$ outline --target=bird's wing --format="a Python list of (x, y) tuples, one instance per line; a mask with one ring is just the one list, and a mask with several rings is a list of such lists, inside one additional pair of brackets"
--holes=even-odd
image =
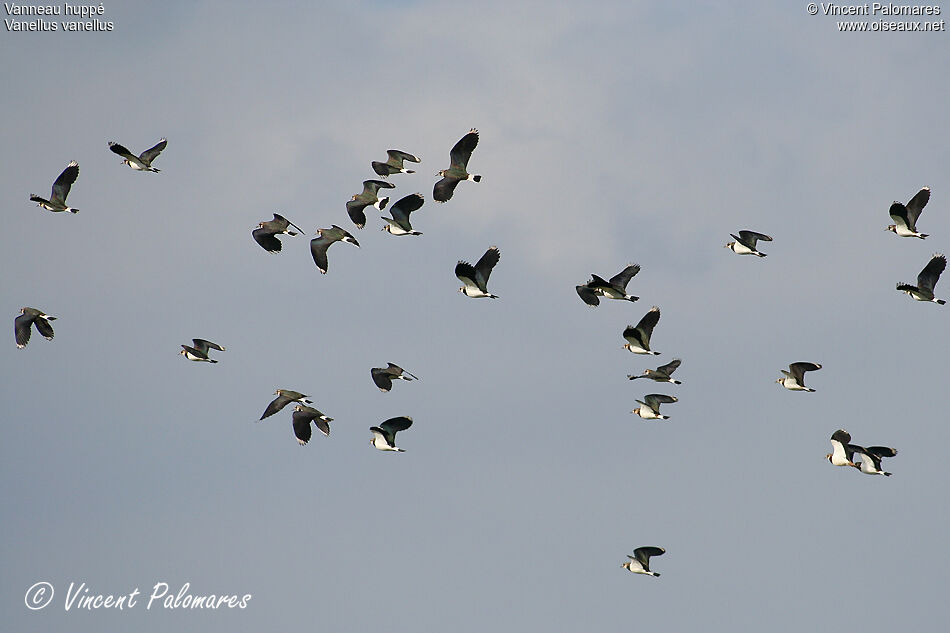
[(433, 199), (437, 202), (445, 202), (451, 199), (455, 189), (460, 180), (446, 176), (444, 177), (435, 184), (433, 190)]
[(660, 311), (658, 307), (654, 306), (640, 321), (635, 328), (643, 334), (645, 342), (649, 340), (652, 335), (652, 331), (658, 322), (660, 317)]
[(147, 164), (149, 164), (165, 149), (167, 142), (165, 138), (163, 138), (155, 145), (141, 153), (140, 159)]
[(424, 204), (424, 198), (419, 192), (405, 196), (389, 207), (394, 221), (405, 229), (411, 230), (409, 215), (414, 211), (418, 210)]
[(413, 423), (412, 418), (401, 416), (388, 419), (380, 424), (379, 428), (383, 430), (387, 437), (394, 441), (394, 437), (397, 432), (402, 431), (409, 428)]
[(791, 374), (798, 382), (798, 383), (803, 385), (803, 376), (805, 372), (817, 370), (821, 368), (821, 365), (809, 362), (796, 362), (789, 365), (789, 370)]
[(193, 344), (194, 342), (196, 348), (205, 353), (210, 349), (214, 349), (220, 351), (225, 351), (225, 348), (213, 342), (203, 339), (193, 339)]
[(894, 201), (890, 207), (889, 212), (890, 217), (894, 221), (896, 226), (903, 227), (913, 230), (912, 228), (912, 224), (908, 216), (908, 210), (902, 202)]
[(681, 359), (675, 359), (665, 365), (658, 367), (656, 371), (660, 373), (666, 374), (668, 376), (672, 374), (681, 364)]
[(623, 270), (609, 280), (609, 283), (614, 286), (625, 289), (631, 278), (640, 272), (640, 266), (636, 264), (629, 265)]
[(459, 140), (455, 145), (450, 152), (450, 160), (452, 168), (456, 168), (465, 170), (472, 153), (478, 143), (479, 138), (478, 131), (474, 128)]
[(476, 281), (476, 269), (470, 264), (464, 261), (459, 261), (455, 268), (455, 276), (467, 286), (474, 289), (478, 287)]
[(368, 195), (375, 196), (380, 188), (396, 188), (393, 184), (385, 181), (377, 180), (367, 180), (363, 182), (363, 191), (361, 195)]
[(916, 193), (906, 205), (907, 216), (911, 226), (915, 226), (917, 220), (930, 198), (930, 191), (929, 187), (924, 187)]
[(928, 290), (932, 293), (935, 286), (940, 276), (945, 269), (947, 264), (946, 256), (940, 254), (935, 254), (918, 276), (918, 288)]
[(328, 267), (327, 250), (332, 243), (337, 241), (321, 235), (312, 239), (310, 243), (311, 253), (314, 261), (321, 273), (326, 274)]
[(649, 561), (650, 557), (659, 556), (665, 553), (665, 549), (657, 547), (648, 546), (646, 547), (641, 547), (634, 550), (634, 556), (638, 562), (642, 564), (645, 570), (648, 569)]
[(323, 417), (318, 416), (313, 419), (313, 422), (318, 429), (326, 436), (330, 436), (330, 429), (329, 422), (330, 420)]
[(746, 230), (740, 230), (738, 240), (752, 249), (754, 249), (757, 240), (768, 241), (772, 241), (772, 237), (758, 232)]
[(52, 340), (54, 336), (54, 332), (52, 327), (47, 319), (41, 316), (38, 316), (33, 320), (39, 333), (47, 339)]
[(387, 392), (392, 388), (392, 381), (389, 372), (384, 368), (371, 368), (371, 374), (373, 381), (380, 390)]
[(366, 217), (363, 209), (371, 203), (358, 200), (351, 200), (346, 203), (346, 209), (350, 218), (358, 228), (362, 229), (366, 222)]
[(32, 324), (34, 320), (34, 315), (28, 314), (21, 314), (15, 318), (15, 338), (17, 347), (23, 347), (28, 344), (31, 336), (32, 329)]
[(282, 248), (282, 244), (271, 230), (264, 228), (257, 228), (252, 231), (252, 236), (256, 243), (269, 252), (274, 253), (280, 252)]
[(110, 141), (108, 145), (110, 150), (120, 156), (128, 160), (132, 160), (138, 162), (139, 158), (134, 155), (124, 146), (118, 143)]
[(402, 167), (402, 161), (407, 161), (415, 163), (419, 163), (420, 159), (411, 154), (399, 150), (391, 149), (386, 151), (389, 158), (388, 162), (395, 167)]
[(310, 414), (302, 411), (295, 411), (293, 418), (292, 425), (294, 434), (299, 444), (304, 445), (308, 443), (312, 436), (312, 430), (310, 424), (313, 419)]
[(865, 451), (869, 454), (873, 455), (879, 458), (889, 457), (893, 457), (897, 455), (897, 450), (889, 447), (877, 446), (866, 447)]
[(77, 161), (71, 161), (53, 183), (51, 195), (51, 202), (58, 202), (64, 204), (70, 190), (71, 186), (77, 179), (79, 172), (79, 167)]
[(589, 306), (599, 306), (599, 299), (594, 291), (586, 284), (576, 286), (577, 295)]
[(479, 287), (483, 292), (487, 292), (487, 285), (489, 277), (493, 268), (500, 259), (500, 252), (497, 247), (491, 246), (483, 255), (474, 266), (476, 277)]
[[(260, 421), (278, 412), (293, 400), (281, 394), (279, 394), (274, 400), (269, 403), (261, 417)], [(295, 412), (295, 418), (297, 413)]]
[(644, 397), (645, 404), (654, 410), (658, 410), (659, 404), (678, 402), (677, 398), (672, 396), (661, 394), (650, 394)]
[(846, 431), (842, 429), (839, 429), (831, 436), (831, 440), (839, 442), (843, 446), (848, 445), (851, 441), (851, 435)]

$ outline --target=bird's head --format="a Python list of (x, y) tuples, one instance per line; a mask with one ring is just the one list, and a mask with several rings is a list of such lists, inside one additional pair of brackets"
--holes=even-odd
[(459, 292), (464, 294), (468, 294), (465, 291), (465, 287), (463, 286), (459, 288)]
[(831, 462), (832, 458), (832, 453), (828, 453), (827, 455), (826, 453), (825, 459), (830, 462)]
[(181, 355), (186, 355), (186, 351), (187, 350), (183, 349), (178, 353)]
[(725, 248), (729, 248), (731, 249), (735, 244), (735, 242), (729, 242), (724, 245)]
[(783, 378), (779, 378), (775, 380), (775, 382), (780, 384), (782, 383), (784, 379)]
[(445, 170), (439, 170), (436, 175), (441, 177), (445, 177)]
[(383, 231), (390, 232), (391, 234), (391, 226), (387, 223), (380, 229)]
[(265, 223), (261, 222), (257, 225), (257, 228), (264, 228), (264, 224)]
[(888, 225), (886, 228), (887, 231), (895, 232), (896, 234), (896, 225)]
[(358, 194), (354, 194), (351, 196), (351, 200), (356, 200), (358, 198)]
[(632, 351), (631, 349), (631, 345), (628, 343), (623, 345), (622, 345), (621, 349), (626, 349)]

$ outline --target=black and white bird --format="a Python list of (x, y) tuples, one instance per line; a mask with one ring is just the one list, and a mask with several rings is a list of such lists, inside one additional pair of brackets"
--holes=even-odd
[(393, 235), (421, 235), (422, 233), (413, 229), (409, 217), (412, 212), (417, 210), (424, 204), (424, 197), (418, 193), (406, 195), (390, 207), (390, 212), (392, 218), (381, 216), (388, 223), (381, 228)]
[(495, 246), (491, 246), (483, 255), (474, 266), (464, 261), (459, 260), (454, 270), (456, 276), (464, 285), (458, 290), (468, 297), (477, 298), (498, 298), (497, 296), (488, 292), (487, 286), (488, 280), (493, 268), (500, 259), (500, 250)]
[[(273, 220), (267, 221), (262, 221), (252, 233), (253, 238), (262, 248), (271, 253), (279, 253), (282, 248), (282, 242), (275, 236), (281, 234), (286, 234), (290, 236), (295, 236), (304, 231), (280, 214), (274, 213)], [(298, 230), (296, 232), (288, 229), (292, 226)]]
[(209, 340), (193, 338), (193, 346), (181, 345), (182, 349), (179, 353), (189, 360), (213, 363), (219, 362), (209, 357), (209, 350), (214, 349), (220, 351), (225, 351), (224, 347), (210, 341)]
[(393, 188), (396, 186), (388, 182), (377, 180), (367, 180), (363, 182), (363, 189), (361, 193), (353, 195), (346, 205), (347, 212), (350, 218), (356, 225), (359, 229), (363, 228), (366, 222), (366, 217), (364, 212), (364, 208), (371, 205), (382, 212), (389, 200), (388, 196), (380, 199), (377, 194), (380, 188)]
[(640, 298), (627, 294), (626, 287), (631, 279), (640, 271), (640, 266), (636, 264), (630, 264), (608, 281), (596, 275), (591, 274), (591, 280), (582, 285), (576, 286), (577, 293), (584, 302), (593, 307), (599, 305), (598, 295), (607, 298), (635, 302)]
[(892, 448), (880, 446), (864, 447), (854, 446), (854, 454), (861, 458), (860, 464), (853, 464), (857, 468), (863, 473), (871, 475), (878, 475), (891, 476), (892, 473), (883, 471), (881, 467), (881, 462), (883, 458), (896, 456), (897, 450)]
[(413, 380), (419, 380), (417, 377), (400, 367), (390, 362), (386, 368), (371, 368), (371, 376), (373, 381), (382, 392), (388, 392), (392, 388), (393, 380), (400, 379), (408, 381)]
[(832, 464), (836, 466), (856, 466), (853, 460), (853, 455), (856, 447), (850, 443), (852, 438), (849, 433), (842, 429), (838, 429), (831, 437), (831, 443), (834, 451), (824, 457)]
[(657, 306), (653, 306), (639, 322), (636, 326), (628, 325), (623, 332), (623, 338), (628, 342), (622, 347), (636, 354), (643, 354), (658, 355), (660, 352), (650, 350), (650, 340), (654, 328), (658, 322), (660, 317), (660, 310)]
[(28, 343), (30, 339), (33, 325), (35, 326), (38, 332), (48, 340), (54, 339), (54, 332), (49, 322), (56, 319), (56, 317), (48, 315), (40, 310), (30, 307), (23, 307), (20, 311), (20, 315), (15, 318), (15, 339), (17, 348), (24, 348)]
[(914, 299), (918, 301), (934, 302), (940, 305), (946, 304), (945, 300), (935, 298), (934, 293), (934, 288), (938, 281), (947, 264), (946, 257), (942, 254), (935, 254), (925, 267), (920, 272), (917, 279), (917, 286), (904, 283), (898, 283), (895, 288), (899, 291), (905, 292)]
[(75, 161), (71, 161), (56, 179), (53, 184), (49, 201), (31, 193), (30, 200), (34, 202), (39, 206), (53, 212), (60, 212), (67, 211), (73, 213), (78, 213), (78, 209), (67, 206), (66, 199), (70, 191), (72, 184), (75, 183), (79, 173), (79, 164)]
[(785, 376), (775, 381), (787, 389), (795, 391), (802, 391), (813, 392), (816, 390), (805, 386), (803, 378), (805, 372), (819, 370), (822, 366), (819, 364), (808, 362), (796, 362), (789, 365), (789, 370), (780, 370)]
[(756, 250), (756, 242), (760, 240), (763, 241), (772, 241), (772, 237), (761, 233), (747, 230), (740, 230), (738, 236), (731, 234), (735, 241), (727, 243), (725, 247), (730, 249), (737, 254), (751, 254), (760, 257), (764, 257), (767, 255)]
[(633, 573), (641, 574), (659, 577), (661, 573), (652, 572), (649, 567), (649, 561), (651, 557), (659, 556), (665, 553), (665, 549), (659, 547), (648, 546), (635, 549), (632, 555), (628, 555), (629, 561), (622, 563), (622, 567)]
[(645, 369), (642, 375), (628, 375), (628, 380), (633, 380), (641, 378), (647, 378), (659, 382), (666, 382), (674, 384), (682, 384), (681, 381), (671, 378), (673, 373), (681, 364), (681, 359), (675, 359), (668, 363), (655, 369)]
[(317, 231), (318, 237), (312, 239), (310, 243), (311, 253), (315, 263), (322, 274), (326, 274), (328, 268), (327, 249), (334, 243), (338, 241), (346, 242), (354, 245), (358, 247), (360, 246), (355, 237), (337, 225), (332, 225), (331, 228), (319, 229)]
[(307, 395), (291, 390), (279, 389), (274, 393), (277, 397), (269, 403), (260, 419), (260, 421), (275, 414), (285, 407), (288, 403), (295, 402), (303, 404), (312, 404)]
[(413, 421), (411, 417), (400, 416), (388, 419), (378, 426), (369, 427), (374, 436), (369, 442), (378, 449), (383, 451), (406, 452), (401, 448), (395, 446), (395, 437), (396, 433), (407, 429), (412, 425)]
[(929, 187), (922, 187), (911, 199), (906, 205), (895, 200), (890, 207), (889, 214), (895, 224), (889, 225), (885, 229), (903, 237), (916, 237), (924, 240), (928, 235), (919, 232), (916, 227), (916, 223), (923, 209), (929, 201), (931, 191)]
[(141, 171), (159, 172), (161, 170), (151, 167), (152, 161), (167, 147), (167, 141), (163, 137), (157, 144), (141, 153), (139, 156), (135, 156), (125, 147), (118, 143), (109, 141), (108, 145), (110, 150), (115, 153), (124, 158), (123, 164), (127, 165), (134, 170)]
[(450, 168), (438, 171), (437, 175), (443, 177), (434, 185), (433, 198), (436, 202), (445, 202), (452, 198), (455, 189), (460, 181), (465, 180), (480, 182), (482, 176), (467, 173), (467, 166), (473, 151), (478, 143), (479, 137), (477, 129), (472, 128), (469, 133), (462, 137), (450, 151)]
[(420, 159), (413, 155), (399, 150), (391, 149), (387, 151), (388, 158), (386, 162), (372, 161), (371, 165), (373, 169), (379, 176), (386, 177), (393, 174), (400, 173), (416, 173), (412, 170), (404, 168), (404, 161), (408, 161), (414, 163), (420, 163)]
[(659, 419), (666, 420), (670, 417), (659, 413), (660, 404), (669, 403), (674, 403), (678, 401), (677, 397), (661, 394), (649, 394), (642, 400), (636, 400), (641, 406), (630, 411), (644, 419)]
[(312, 436), (311, 421), (324, 435), (329, 436), (330, 432), (329, 422), (334, 421), (316, 409), (302, 404), (297, 404), (294, 408), (292, 423), (294, 434), (298, 442), (302, 446), (308, 443)]

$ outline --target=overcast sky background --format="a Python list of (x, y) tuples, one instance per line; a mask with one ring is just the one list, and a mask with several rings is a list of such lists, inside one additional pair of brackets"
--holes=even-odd
[[(0, 608), (11, 631), (277, 631), (667, 631), (934, 630), (946, 622), (947, 524), (948, 307), (916, 303), (893, 286), (912, 281), (934, 252), (950, 250), (947, 33), (838, 33), (833, 17), (807, 15), (804, 2), (690, 7), (660, 3), (370, 2), (350, 5), (108, 2), (113, 33), (1, 33), (0, 198), (4, 212), (0, 311), (10, 327), (0, 353), (2, 523)], [(421, 156), (417, 174), (392, 176), (391, 200), (419, 191), (427, 202), (412, 218), (422, 237), (391, 237), (374, 211), (358, 232), (343, 208), (389, 147)], [(284, 253), (270, 256), (251, 240), (251, 229), (276, 211), (310, 232), (336, 223), (354, 233), (363, 246), (333, 245), (325, 277), (311, 261), (306, 237), (283, 237)], [(256, 424), (277, 387), (303, 391), (333, 419), (332, 434), (299, 448), (290, 430), (291, 408)], [(885, 479), (823, 462), (837, 428), (850, 430), (855, 443), (896, 447)], [(461, 183), (449, 204), (431, 202), (432, 188), (453, 144), (473, 126), (482, 134), (469, 166), (483, 181)], [(198, 594), (253, 594), (247, 608), (202, 612), (144, 607), (157, 581)], [(610, 277), (632, 261), (643, 267), (628, 289), (641, 300), (585, 307), (573, 290), (593, 273)], [(496, 301), (463, 298), (452, 269), (459, 258), (474, 262), (492, 244), (502, 251), (490, 282)], [(888, 206), (927, 185), (934, 194), (919, 223), (926, 242), (888, 234)], [(145, 594), (131, 611), (64, 611), (66, 588), (84, 580), (94, 594)], [(55, 339), (15, 349), (11, 322), (24, 305), (55, 315)], [(81, 165), (68, 200), (78, 215), (48, 213), (33, 204), (71, 159)], [(621, 331), (656, 304), (662, 311), (650, 358), (622, 351)], [(168, 137), (156, 174), (132, 172), (106, 146), (111, 139), (139, 152)], [(368, 427), (400, 414), (416, 420), (398, 439), (403, 455), (373, 450)], [(732, 232), (746, 228), (768, 233), (767, 258), (740, 257), (722, 248)], [(422, 378), (383, 394), (371, 383), (369, 370), (391, 360)], [(807, 379), (814, 394), (787, 392), (773, 381), (794, 360), (822, 363)], [(664, 424), (631, 415), (636, 399), (653, 392), (678, 396)], [(651, 565), (662, 577), (633, 576), (619, 565), (642, 544), (667, 548)], [(196, 336), (225, 345), (216, 365), (186, 362), (177, 351)], [(680, 357), (679, 387), (625, 378)], [(23, 594), (39, 580), (54, 584), (55, 600), (43, 611), (27, 610)], [(950, 280), (943, 279), (936, 296), (950, 297)]]

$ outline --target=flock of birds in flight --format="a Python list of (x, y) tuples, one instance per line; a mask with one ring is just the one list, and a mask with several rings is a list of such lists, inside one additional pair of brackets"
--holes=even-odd
[[(259, 420), (265, 420), (293, 402), (292, 429), (298, 443), (305, 446), (312, 437), (312, 425), (329, 437), (332, 419), (313, 407), (308, 395), (292, 390), (278, 389)], [(882, 469), (882, 459), (896, 456), (898, 450), (882, 446), (863, 447), (852, 443), (849, 432), (839, 429), (831, 436), (832, 452), (825, 457), (834, 466), (848, 466), (870, 475), (892, 475)], [(480, 137), (474, 128), (455, 144), (450, 152), (450, 167), (437, 173), (442, 178), (433, 186), (433, 199), (441, 204), (450, 200), (461, 181), (480, 182), (482, 176), (468, 173), (468, 163)], [(596, 275), (575, 289), (581, 300), (591, 308), (598, 306), (601, 298), (635, 302), (640, 298), (627, 293), (627, 287), (641, 267), (632, 263), (608, 280)], [(491, 246), (474, 265), (459, 260), (454, 273), (463, 284), (458, 291), (470, 298), (499, 298), (488, 290), (488, 278), (500, 258), (499, 248)], [(885, 228), (901, 237), (927, 238), (915, 226), (930, 197), (930, 189), (924, 186), (906, 205), (895, 201), (888, 211), (894, 223)], [(360, 230), (366, 225), (365, 209), (370, 206), (383, 212), (390, 199), (377, 197), (380, 190), (396, 187), (386, 180), (365, 179), (361, 193), (354, 194), (345, 206), (349, 218)], [(944, 254), (935, 254), (918, 275), (917, 285), (898, 283), (896, 288), (917, 300), (944, 305), (946, 301), (934, 297), (934, 289), (947, 264)], [(268, 253), (280, 253), (283, 247), (278, 235), (295, 236), (306, 232), (279, 213), (273, 213), (273, 219), (260, 222), (252, 232), (252, 239)], [(409, 216), (423, 206), (424, 197), (417, 192), (401, 198), (390, 207), (390, 217), (380, 216), (386, 223), (381, 229), (395, 236), (421, 236), (412, 226)], [(78, 209), (68, 206), (66, 199), (79, 174), (79, 163), (71, 161), (53, 183), (49, 200), (32, 194), (29, 199), (48, 211), (78, 213)], [(660, 319), (660, 309), (654, 305), (635, 325), (628, 325), (621, 334), (626, 342), (622, 347), (635, 354), (658, 355), (650, 346), (651, 336)], [(28, 344), (33, 326), (48, 341), (55, 337), (50, 321), (57, 319), (36, 308), (23, 307), (14, 322), (16, 346), (21, 349)], [(327, 251), (336, 241), (361, 246), (354, 236), (338, 225), (318, 229), (310, 243), (311, 255), (320, 273), (327, 274), (328, 266)], [(411, 416), (392, 417), (371, 428), (371, 444), (380, 451), (405, 452), (395, 444), (395, 435), (413, 425)], [(167, 146), (164, 138), (137, 156), (119, 143), (109, 142), (109, 149), (123, 158), (123, 163), (135, 171), (160, 172), (151, 164)], [(370, 166), (379, 177), (416, 173), (404, 164), (421, 162), (419, 158), (404, 151), (391, 149), (386, 162), (373, 161)], [(804, 381), (805, 372), (821, 370), (821, 364), (794, 361), (776, 382), (791, 391), (814, 392)], [(742, 229), (724, 246), (737, 254), (767, 257), (757, 249), (758, 242), (772, 242), (770, 235)], [(667, 420), (670, 416), (660, 413), (660, 405), (678, 402), (675, 396), (653, 393), (645, 395), (632, 412), (647, 420)], [(389, 392), (395, 380), (419, 380), (416, 376), (391, 362), (385, 367), (373, 367), (370, 378), (382, 392)], [(666, 553), (662, 547), (647, 546), (637, 548), (621, 566), (631, 572), (659, 577), (649, 566), (650, 558)], [(225, 352), (224, 346), (196, 337), (191, 346), (182, 344), (180, 354), (190, 361), (216, 363), (209, 355), (211, 350)], [(641, 375), (628, 375), (629, 381), (644, 378), (660, 383), (683, 384), (672, 376), (682, 362), (678, 358), (654, 369), (645, 369)]]

